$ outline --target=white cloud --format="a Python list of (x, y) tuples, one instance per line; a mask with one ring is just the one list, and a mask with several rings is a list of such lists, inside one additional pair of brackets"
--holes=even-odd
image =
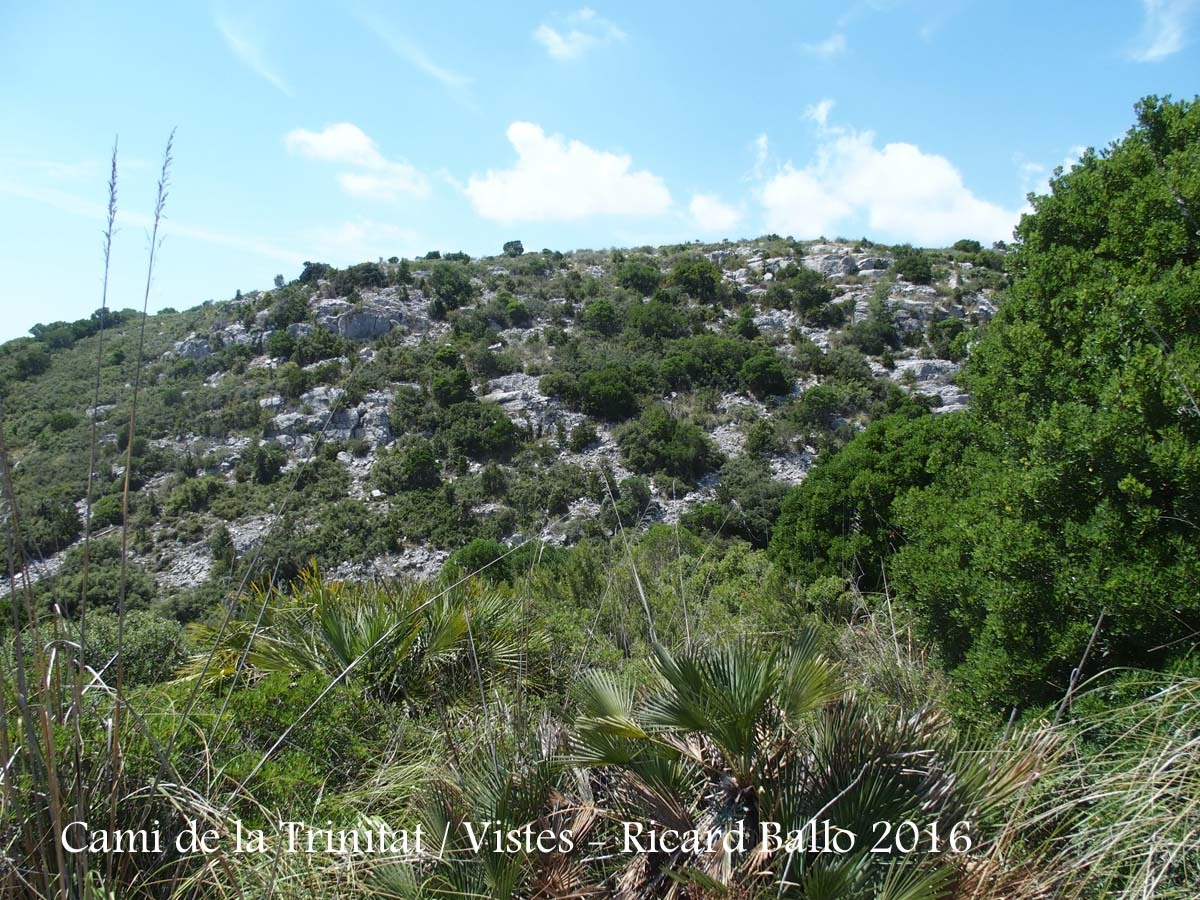
[(1046, 193), (1048, 186), (1048, 178), (1046, 166), (1036, 161), (1027, 160), (1019, 155), (1016, 159), (1022, 189), (1024, 193)]
[(754, 181), (760, 181), (766, 176), (766, 169), (769, 157), (769, 141), (766, 132), (760, 134), (750, 143), (750, 149), (754, 156), (754, 162), (749, 174), (749, 178)]
[(235, 23), (222, 12), (217, 12), (214, 23), (229, 49), (241, 63), (289, 97), (293, 96), (292, 89), (279, 73), (267, 62), (263, 50), (242, 23)]
[(464, 191), (480, 216), (500, 222), (531, 221), (570, 221), (601, 214), (636, 216), (650, 216), (665, 212), (671, 204), (671, 196), (661, 178), (645, 170), (631, 171), (632, 161), (629, 156), (594, 149), (577, 140), (567, 141), (562, 135), (546, 135), (540, 126), (526, 122), (513, 122), (507, 130), (507, 136), (519, 158), (511, 168), (470, 177)]
[(1157, 62), (1181, 50), (1186, 43), (1186, 29), (1190, 15), (1197, 5), (1197, 0), (1142, 0), (1145, 18), (1141, 32), (1129, 54), (1132, 59), (1139, 62)]
[[(1050, 180), (1053, 174), (1048, 166), (1040, 162), (1028, 159), (1021, 153), (1014, 155), (1014, 161), (1017, 166), (1023, 193), (1049, 194), (1050, 190)], [(1070, 172), (1086, 152), (1087, 148), (1081, 145), (1071, 147), (1058, 165), (1064, 172)], [(1031, 207), (1026, 206), (1024, 211), (1031, 211)]]
[(831, 59), (844, 53), (847, 47), (846, 39), (843, 33), (838, 32), (819, 42), (801, 44), (801, 50), (808, 55), (821, 59)]
[(963, 236), (984, 239), (1008, 239), (1020, 213), (1018, 209), (1006, 209), (977, 197), (963, 182), (960, 172), (943, 156), (923, 152), (914, 144), (899, 142), (876, 146), (873, 132), (825, 126), (818, 130), (820, 140), (815, 158), (800, 169), (789, 162), (763, 184), (758, 195), (764, 208), (767, 229), (800, 237), (831, 236), (863, 222), (874, 233), (926, 245), (946, 244)]
[(835, 101), (826, 97), (817, 103), (806, 108), (805, 113), (805, 117), (816, 123), (820, 128), (826, 128), (829, 115), (835, 105)]
[(738, 209), (722, 201), (716, 194), (695, 193), (692, 197), (689, 208), (693, 225), (701, 232), (708, 234), (728, 231), (736, 226), (742, 219), (742, 214)]
[(570, 62), (578, 59), (594, 48), (626, 40), (627, 35), (612, 22), (598, 15), (594, 10), (585, 7), (567, 16), (562, 30), (545, 23), (540, 24), (533, 32), (534, 39), (543, 46), (552, 58), (561, 62)]
[(753, 142), (753, 146), (755, 155), (756, 166), (762, 166), (766, 163), (769, 151), (769, 140), (767, 134), (764, 132), (758, 135)]
[(373, 15), (363, 15), (360, 21), (397, 55), (416, 68), (451, 89), (464, 89), (471, 83), (471, 78), (438, 63), (417, 43), (408, 37), (395, 30), (381, 18)]
[(336, 176), (339, 184), (345, 192), (354, 196), (373, 197), (394, 200), (403, 195), (422, 197), (429, 195), (430, 187), (427, 177), (406, 161), (392, 162), (383, 156), (372, 139), (353, 123), (336, 123), (318, 132), (295, 128), (285, 136), (285, 144), (290, 152), (312, 159), (352, 166), (359, 171), (341, 172)]

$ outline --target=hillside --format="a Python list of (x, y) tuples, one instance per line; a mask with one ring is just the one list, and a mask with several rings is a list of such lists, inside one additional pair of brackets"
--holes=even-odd
[[(933, 248), (777, 238), (601, 252), (527, 252), (514, 240), (485, 260), (452, 253), (335, 268), (310, 261), (294, 281), (180, 312), (111, 312), (42, 326), (0, 348), (0, 458), (10, 573), (29, 572), (9, 594), (0, 647), (0, 895), (19, 897), (541, 898), (1030, 900), (1200, 897), (1200, 153), (1200, 103), (1147, 97), (1126, 137), (1056, 173), (1006, 245)], [(146, 835), (140, 850), (113, 848), (115, 822)]]
[[(435, 573), (451, 551), (481, 536), (509, 544), (533, 537), (558, 546), (614, 529), (603, 501), (614, 490), (627, 527), (684, 521), (765, 543), (782, 492), (803, 478), (814, 458), (839, 446), (873, 417), (900, 404), (902, 391), (937, 411), (961, 409), (967, 401), (954, 377), (972, 335), (993, 316), (1004, 253), (984, 250), (910, 251), (862, 242), (803, 243), (770, 237), (744, 243), (500, 256), (366, 263), (339, 271), (313, 263), (291, 284), (149, 318), (135, 448), (131, 524), (135, 525), (134, 560), (156, 584), (156, 598), (201, 587), (222, 591), (233, 560), (256, 559), (255, 572), (268, 573), (281, 558), (291, 575), (312, 555), (326, 571), (348, 577)], [(33, 339), (9, 342), (0, 351), (7, 382), (6, 424), (35, 576), (58, 572), (83, 530), (86, 452), (97, 351), (103, 358), (96, 413), (101, 460), (94, 504), (95, 528), (117, 525), (138, 318), (130, 312), (96, 335), (92, 320), (38, 326)], [(269, 539), (286, 527), (300, 536), (291, 547)], [(330, 517), (353, 528), (328, 535)]]

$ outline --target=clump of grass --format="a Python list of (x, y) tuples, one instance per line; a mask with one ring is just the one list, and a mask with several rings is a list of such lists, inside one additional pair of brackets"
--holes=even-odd
[(1049, 784), (1040, 802), (1033, 805), (1019, 827), (1027, 833), (1047, 834), (1045, 849), (1063, 878), (1060, 897), (1193, 898), (1200, 896), (1200, 677), (1176, 677), (1150, 672), (1126, 675), (1116, 685), (1130, 699), (1115, 706), (1106, 697), (1114, 688), (1100, 685), (1100, 678), (1111, 683), (1113, 672), (1093, 678), (1093, 687), (1077, 701), (1083, 709), (1078, 720), (1065, 726), (1076, 731), (1076, 757)]

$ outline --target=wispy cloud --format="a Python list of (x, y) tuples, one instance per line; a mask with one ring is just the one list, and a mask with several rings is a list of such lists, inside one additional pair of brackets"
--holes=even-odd
[[(1040, 162), (1028, 159), (1023, 153), (1016, 153), (1013, 159), (1016, 165), (1020, 182), (1024, 193), (1048, 194), (1050, 190), (1050, 181), (1052, 174), (1050, 167)], [(1080, 144), (1071, 147), (1058, 165), (1064, 173), (1069, 172), (1080, 160), (1088, 149)]]
[(568, 15), (559, 28), (543, 22), (533, 31), (533, 38), (542, 45), (551, 57), (560, 62), (571, 62), (581, 58), (592, 49), (626, 40), (627, 34), (611, 21), (599, 15), (592, 9), (585, 7)]
[(844, 53), (847, 47), (846, 37), (843, 33), (838, 32), (819, 42), (802, 44), (801, 49), (805, 54), (816, 58), (826, 60), (834, 58)]
[(829, 98), (824, 98), (817, 103), (809, 106), (805, 109), (805, 117), (812, 121), (821, 128), (825, 128), (828, 122), (828, 118), (830, 113), (834, 107), (835, 101)]
[(310, 234), (309, 243), (314, 255), (333, 260), (337, 263), (353, 263), (380, 257), (389, 257), (393, 255), (410, 256), (417, 255), (420, 236), (416, 231), (389, 223), (366, 219), (359, 219), (332, 226), (324, 226), (314, 229)]
[(844, 8), (836, 21), (836, 25), (839, 30), (843, 30), (861, 18), (889, 10), (904, 2), (904, 0), (859, 0)]
[(359, 17), (363, 24), (395, 54), (415, 68), (451, 89), (462, 90), (471, 84), (472, 78), (436, 62), (420, 44), (396, 29), (379, 15), (365, 14)]
[(754, 157), (754, 162), (748, 178), (753, 181), (759, 181), (765, 177), (770, 153), (770, 147), (768, 135), (763, 131), (750, 143), (749, 147)]
[(269, 64), (262, 48), (245, 24), (231, 20), (224, 12), (218, 11), (215, 16), (214, 23), (229, 49), (241, 63), (289, 97), (294, 96), (293, 90), (280, 74)]
[(1142, 30), (1129, 53), (1130, 58), (1138, 62), (1158, 62), (1174, 54), (1185, 46), (1187, 27), (1192, 14), (1197, 7), (1199, 0), (1142, 0), (1144, 19)]
[(403, 195), (425, 197), (431, 192), (428, 178), (406, 160), (392, 161), (384, 157), (373, 140), (357, 126), (351, 123), (336, 123), (316, 132), (300, 128), (290, 131), (285, 137), (285, 145), (290, 152), (310, 159), (341, 164), (352, 167), (355, 171), (338, 172), (336, 179), (345, 192), (354, 196), (371, 197), (394, 200)]
[[(168, 238), (172, 235), (241, 251), (289, 264), (298, 265), (302, 258), (300, 254), (263, 241), (223, 231), (183, 223), (166, 217), (161, 230)], [(103, 205), (60, 190), (36, 187), (21, 183), (0, 180), (0, 195), (7, 195), (51, 207), (67, 214), (99, 222), (104, 221), (107, 211)], [(154, 220), (152, 214), (128, 210), (118, 210), (117, 227), (150, 228)]]

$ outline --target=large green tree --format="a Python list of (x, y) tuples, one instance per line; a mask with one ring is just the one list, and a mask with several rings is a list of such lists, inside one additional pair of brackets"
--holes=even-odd
[(973, 397), (973, 410), (920, 426), (881, 425), (856, 439), (790, 499), (776, 533), (774, 553), (789, 570), (804, 577), (836, 571), (882, 589), (886, 573), (896, 594), (918, 612), (928, 634), (973, 696), (992, 706), (1045, 702), (1061, 696), (1094, 631), (1089, 672), (1111, 665), (1157, 665), (1194, 647), (1200, 626), (1200, 280), (1200, 104), (1148, 98), (1137, 107), (1137, 124), (1125, 138), (1100, 152), (1089, 151), (1071, 171), (1055, 175), (1049, 195), (1032, 197), (1033, 212), (1022, 218), (1012, 259), (1013, 286), (989, 332), (973, 350), (963, 378)]

